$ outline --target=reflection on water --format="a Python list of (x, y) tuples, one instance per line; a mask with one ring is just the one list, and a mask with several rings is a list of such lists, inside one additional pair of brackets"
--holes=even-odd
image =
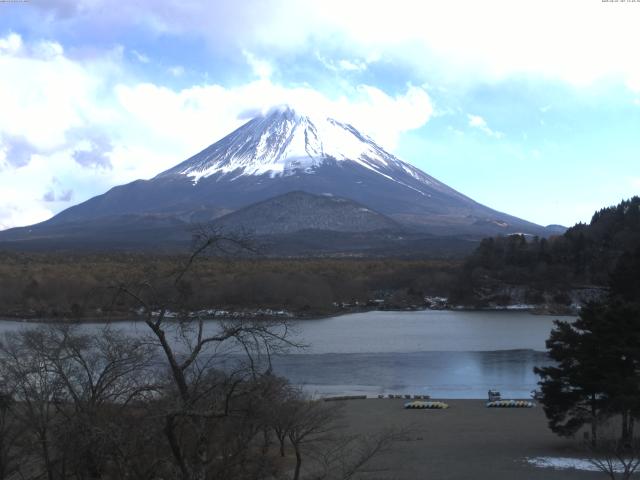
[(310, 346), (305, 354), (292, 354), (275, 358), (275, 371), (314, 394), (322, 395), (347, 394), (428, 394), (435, 398), (486, 398), (488, 389), (499, 389), (505, 398), (528, 398), (538, 382), (532, 367), (549, 364), (549, 360), (545, 352), (545, 342), (553, 326), (554, 316), (533, 315), (526, 312), (500, 311), (419, 311), (415, 312), (370, 312), (299, 323), (299, 337)]
[(472, 352), (440, 352), (388, 353), (317, 354), (303, 355), (299, 354), (278, 356), (274, 360), (274, 373), (288, 377), (292, 383), (301, 385), (307, 391), (321, 396), (343, 394), (428, 394), (435, 398), (485, 398), (489, 389), (499, 389), (504, 398), (528, 398), (530, 391), (536, 387), (537, 378), (532, 367), (549, 364), (549, 360), (545, 353), (531, 350), (511, 350), (506, 351)]

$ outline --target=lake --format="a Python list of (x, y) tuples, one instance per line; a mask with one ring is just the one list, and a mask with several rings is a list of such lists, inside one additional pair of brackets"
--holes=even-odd
[[(534, 366), (546, 365), (550, 362), (545, 352), (545, 342), (556, 318), (569, 319), (573, 317), (546, 316), (514, 311), (427, 311), (408, 312), (370, 312), (344, 315), (330, 318), (295, 322), (294, 339), (308, 346), (301, 350), (277, 356), (273, 359), (274, 373), (284, 376), (310, 393), (319, 396), (353, 394), (428, 394), (435, 398), (486, 398), (488, 388), (500, 390), (504, 398), (528, 398), (530, 391), (536, 388), (537, 378), (532, 371)], [(131, 335), (146, 333), (146, 326), (132, 322), (121, 322), (114, 325)], [(0, 333), (33, 325), (20, 322), (0, 321)], [(96, 331), (101, 324), (85, 324), (82, 329)], [(215, 329), (216, 321), (207, 323), (211, 330)]]
[(498, 389), (505, 398), (527, 398), (538, 382), (532, 367), (551, 363), (545, 352), (545, 344), (556, 318), (569, 319), (573, 317), (536, 315), (520, 311), (426, 311), (411, 312), (369, 312), (298, 323), (298, 337), (310, 345), (305, 352), (277, 357), (274, 361), (274, 370), (311, 393), (323, 396), (343, 394), (428, 394), (435, 398), (486, 398), (488, 389)]

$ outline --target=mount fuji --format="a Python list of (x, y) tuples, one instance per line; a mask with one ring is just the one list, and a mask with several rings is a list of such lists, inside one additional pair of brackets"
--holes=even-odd
[[(251, 120), (225, 137), (188, 159), (148, 180), (139, 180), (117, 187), (70, 208), (42, 223), (0, 232), (0, 244), (73, 246), (84, 245), (90, 248), (156, 247), (182, 244), (188, 236), (189, 224), (211, 222), (220, 226), (244, 227), (249, 230), (259, 225), (255, 233), (273, 236), (292, 235), (315, 231), (341, 231), (343, 236), (351, 230), (361, 241), (363, 232), (376, 232), (386, 238), (393, 232), (400, 238), (452, 236), (476, 239), (487, 235), (521, 233), (547, 235), (545, 228), (481, 205), (408, 163), (397, 158), (350, 125), (324, 116), (305, 115), (287, 106), (275, 108)], [(265, 223), (265, 212), (270, 208), (282, 213), (268, 216), (272, 221)]]

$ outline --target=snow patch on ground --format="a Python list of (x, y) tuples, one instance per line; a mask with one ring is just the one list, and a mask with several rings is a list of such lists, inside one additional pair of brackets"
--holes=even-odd
[[(539, 468), (551, 468), (559, 470), (567, 470), (571, 469), (576, 470), (597, 472), (600, 471), (595, 465), (588, 460), (584, 459), (565, 457), (528, 457), (524, 460), (529, 464)], [(623, 471), (623, 467), (621, 463), (616, 467), (616, 471)]]

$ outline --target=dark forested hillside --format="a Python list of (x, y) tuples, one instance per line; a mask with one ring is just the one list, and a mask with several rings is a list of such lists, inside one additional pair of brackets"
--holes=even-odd
[(630, 270), (632, 263), (637, 261), (640, 244), (640, 197), (636, 196), (617, 205), (600, 210), (594, 214), (589, 224), (580, 223), (569, 229), (561, 236), (552, 237), (548, 239), (515, 235), (485, 239), (465, 262), (458, 286), (453, 293), (454, 300), (466, 303), (512, 303), (514, 294), (525, 303), (545, 303), (570, 304), (573, 299), (571, 293), (589, 286), (606, 286), (615, 278), (619, 288), (627, 288), (631, 278), (637, 277), (637, 270)]

